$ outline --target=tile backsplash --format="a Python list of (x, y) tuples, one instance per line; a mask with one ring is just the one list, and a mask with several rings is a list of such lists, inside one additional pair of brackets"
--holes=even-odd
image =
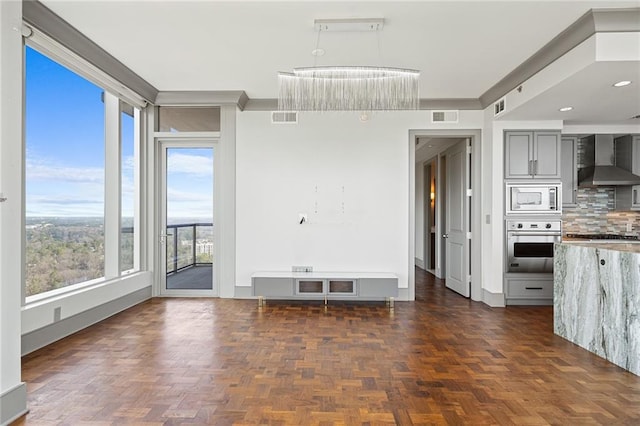
[[(615, 211), (615, 189), (611, 187), (600, 187), (598, 188), (578, 188), (576, 196), (576, 206), (570, 207), (563, 206), (563, 233), (604, 233), (624, 235), (640, 235), (640, 212), (630, 211)], [(627, 231), (628, 223), (631, 223), (632, 231)]]

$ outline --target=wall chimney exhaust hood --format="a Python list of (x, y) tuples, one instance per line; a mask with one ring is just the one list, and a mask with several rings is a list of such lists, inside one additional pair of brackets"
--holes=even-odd
[[(616, 166), (616, 156), (614, 150), (614, 142), (613, 135), (594, 135), (581, 139), (584, 148), (583, 167), (578, 172), (579, 187), (614, 186), (627, 186), (640, 184), (640, 177), (623, 168)], [(621, 152), (617, 154), (619, 160), (622, 155), (628, 155)], [(618, 148), (625, 151), (622, 146)], [(628, 154), (630, 157), (630, 150)]]

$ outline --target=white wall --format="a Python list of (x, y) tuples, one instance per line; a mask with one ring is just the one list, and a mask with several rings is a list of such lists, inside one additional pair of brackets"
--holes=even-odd
[(22, 23), (22, 2), (9, 2), (1, 1), (0, 7), (0, 79), (0, 191), (8, 199), (0, 204), (0, 424), (7, 422), (24, 411), (26, 407), (26, 389), (21, 380), (20, 357), (20, 311), (22, 296), (23, 211), (22, 190), (22, 103), (22, 39), (20, 30)]
[[(399, 277), (399, 288), (408, 288), (411, 278), (408, 271), (414, 260), (414, 251), (409, 243), (410, 220), (414, 221), (414, 204), (410, 206), (410, 188), (414, 192), (414, 171), (409, 158), (409, 129), (446, 128), (481, 128), (482, 112), (461, 110), (461, 119), (457, 126), (436, 126), (428, 124), (428, 111), (374, 113), (369, 122), (360, 122), (356, 113), (300, 113), (298, 125), (271, 125), (269, 112), (244, 112), (239, 114), (237, 124), (237, 286), (250, 286), (252, 272), (263, 270), (290, 270), (292, 265), (311, 265), (315, 270), (334, 271), (379, 271), (396, 273)], [(298, 213), (308, 213), (309, 224), (298, 225)]]
[[(493, 132), (493, 106), (485, 110), (485, 119), (483, 135), (483, 141), (482, 162), (483, 166), (481, 184), (483, 195), (482, 206), (483, 212), (482, 221), (482, 241), (481, 245), (485, 260), (483, 265), (482, 274), (483, 289), (491, 293), (502, 295), (503, 291), (503, 264), (502, 257), (504, 253), (502, 240), (503, 236), (500, 232), (503, 222), (501, 194), (504, 176), (503, 169), (503, 138), (500, 132)], [(502, 296), (502, 305), (504, 305), (504, 297)]]

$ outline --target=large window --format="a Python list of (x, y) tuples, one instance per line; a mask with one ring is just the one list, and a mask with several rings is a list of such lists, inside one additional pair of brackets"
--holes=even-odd
[[(120, 271), (130, 271), (136, 264), (134, 223), (136, 196), (136, 151), (134, 146), (138, 141), (139, 126), (136, 119), (139, 111), (121, 102), (121, 107), (108, 120), (109, 109), (105, 107), (106, 97), (114, 98), (105, 90), (31, 47), (25, 47), (25, 134), (26, 156), (25, 160), (26, 246), (26, 297), (101, 278), (117, 276)], [(115, 143), (120, 145), (120, 158), (114, 160), (105, 154), (108, 134), (115, 134)], [(120, 178), (114, 183), (105, 178), (105, 171), (119, 170)], [(121, 266), (116, 273), (105, 271), (113, 262), (105, 261), (115, 257)], [(110, 205), (117, 206), (118, 201), (121, 207), (112, 214)], [(115, 222), (107, 219), (119, 215)], [(111, 126), (120, 130), (109, 132)], [(121, 223), (114, 227), (110, 223)]]

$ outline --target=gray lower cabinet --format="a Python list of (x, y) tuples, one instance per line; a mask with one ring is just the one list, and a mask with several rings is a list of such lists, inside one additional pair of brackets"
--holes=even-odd
[(252, 279), (252, 291), (254, 296), (276, 297), (290, 297), (294, 296), (294, 284), (295, 282), (293, 278), (281, 277), (261, 277)]
[(398, 279), (395, 275), (383, 273), (378, 274), (372, 273), (347, 273), (343, 274), (329, 273), (325, 274), (313, 272), (308, 274), (300, 273), (257, 272), (252, 275), (252, 296), (286, 299), (341, 299), (382, 300), (397, 297), (398, 293)]
[(560, 131), (506, 131), (505, 136), (505, 179), (545, 179), (560, 178), (561, 168), (560, 160), (561, 156)]
[(360, 281), (359, 296), (363, 298), (395, 297), (398, 295), (398, 283), (397, 279), (389, 278), (362, 278)]
[(522, 274), (509, 274), (505, 275), (505, 284), (506, 288), (505, 301), (507, 305), (553, 305), (553, 274), (545, 273), (524, 273)]

